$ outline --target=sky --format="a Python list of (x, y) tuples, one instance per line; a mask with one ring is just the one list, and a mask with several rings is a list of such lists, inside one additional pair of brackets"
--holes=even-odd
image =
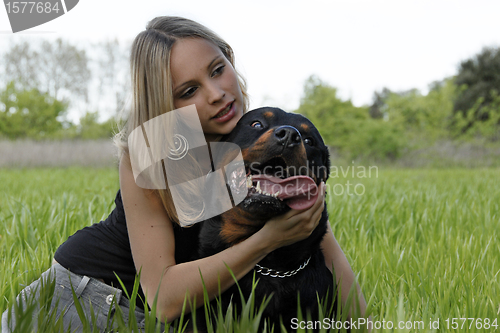
[(417, 0), (312, 0), (306, 1), (256, 0), (252, 1), (160, 0), (125, 1), (121, 0), (80, 0), (76, 7), (59, 18), (23, 32), (12, 34), (5, 7), (0, 8), (0, 51), (15, 40), (46, 38), (65, 38), (78, 45), (115, 38), (128, 43), (144, 29), (148, 21), (157, 16), (170, 15), (183, 16), (197, 21), (212, 29), (231, 45), (236, 55), (236, 68), (246, 77), (252, 108), (268, 105), (280, 107), (288, 111), (298, 109), (302, 95), (304, 83), (309, 76), (316, 75), (324, 82), (338, 89), (339, 96), (345, 100), (350, 99), (356, 107), (371, 104), (374, 92), (386, 87), (394, 91), (416, 88), (426, 93), (429, 83), (456, 74), (459, 62), (478, 54), (484, 46), (500, 47), (500, 1), (496, 0)]

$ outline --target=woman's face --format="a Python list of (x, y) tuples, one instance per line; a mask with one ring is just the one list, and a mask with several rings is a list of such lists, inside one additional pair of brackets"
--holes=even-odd
[(195, 104), (201, 124), (207, 140), (213, 139), (220, 135), (229, 133), (233, 129), (243, 113), (243, 97), (238, 82), (236, 72), (219, 48), (207, 40), (199, 38), (189, 38), (176, 41), (171, 52), (171, 70), (173, 82), (173, 92), (175, 109), (190, 105)]

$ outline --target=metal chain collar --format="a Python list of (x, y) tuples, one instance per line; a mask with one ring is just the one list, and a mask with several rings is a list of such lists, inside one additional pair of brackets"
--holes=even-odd
[(277, 277), (282, 278), (288, 277), (292, 276), (296, 274), (307, 266), (311, 258), (311, 255), (309, 258), (296, 269), (291, 271), (281, 272), (280, 271), (269, 268), (264, 267), (258, 264), (256, 264), (257, 269), (255, 270), (259, 273), (263, 275), (268, 276), (275, 278)]

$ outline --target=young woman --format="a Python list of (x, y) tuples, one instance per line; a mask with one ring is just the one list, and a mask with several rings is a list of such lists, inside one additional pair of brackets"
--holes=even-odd
[[(54, 266), (49, 270), (56, 278), (56, 294), (63, 301), (72, 302), (70, 283), (84, 301), (91, 300), (95, 310), (97, 304), (102, 304), (102, 315), (106, 315), (113, 297), (118, 305), (127, 312), (129, 302), (122, 293), (116, 274), (123, 281), (127, 292), (131, 293), (136, 272), (140, 272), (141, 297), (146, 296), (150, 306), (158, 290), (157, 310), (158, 318), (163, 322), (170, 322), (180, 316), (186, 296), (198, 306), (203, 303), (203, 287), (200, 272), (210, 299), (234, 284), (234, 280), (227, 268), (239, 279), (254, 268), (257, 263), (273, 250), (308, 237), (319, 221), (324, 205), (324, 183), (317, 202), (307, 210), (292, 210), (267, 222), (262, 229), (244, 241), (222, 252), (204, 259), (189, 261), (190, 255), (197, 244), (197, 224), (190, 228), (181, 228), (170, 190), (148, 190), (137, 185), (132, 166), (128, 138), (131, 132), (153, 118), (182, 107), (195, 105), (206, 141), (215, 141), (232, 130), (247, 108), (248, 103), (244, 81), (234, 68), (234, 57), (231, 47), (209, 29), (193, 21), (177, 17), (157, 17), (148, 24), (146, 29), (137, 36), (132, 46), (131, 59), (133, 102), (127, 123), (115, 138), (121, 153), (119, 170), (120, 188), (116, 200), (116, 208), (105, 221), (83, 229), (71, 236), (56, 252)], [(329, 228), (322, 243), (326, 266), (330, 269), (334, 267), (337, 281), (341, 282), (342, 295), (344, 300), (355, 279), (348, 262)], [(76, 312), (70, 309), (63, 314), (66, 323), (78, 324)], [(367, 304), (358, 288), (358, 296), (363, 314)], [(144, 317), (140, 309), (135, 313), (139, 321)], [(40, 282), (36, 280), (31, 290)], [(102, 330), (107, 322), (102, 320)]]

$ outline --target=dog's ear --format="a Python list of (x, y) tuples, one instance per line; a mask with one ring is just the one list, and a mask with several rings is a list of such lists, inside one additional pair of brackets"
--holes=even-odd
[(323, 151), (323, 164), (326, 168), (326, 176), (324, 180), (325, 184), (327, 180), (328, 180), (330, 172), (330, 167), (331, 165), (329, 148), (326, 144), (325, 147)]

